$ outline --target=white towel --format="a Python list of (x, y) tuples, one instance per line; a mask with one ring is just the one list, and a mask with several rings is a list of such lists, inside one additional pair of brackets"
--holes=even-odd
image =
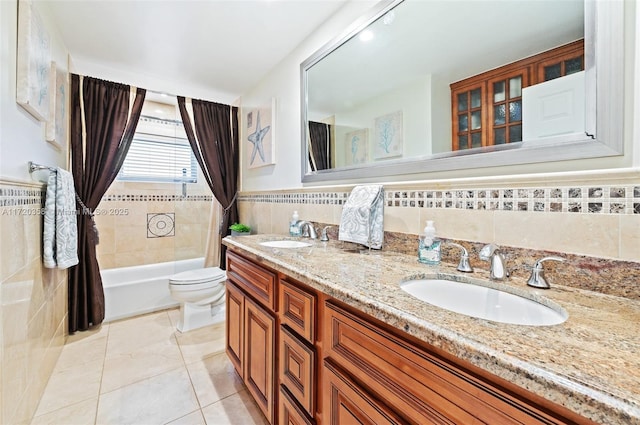
[(339, 230), (339, 240), (354, 242), (367, 246), (374, 249), (381, 249), (384, 235), (383, 221), (384, 191), (382, 185), (363, 185), (354, 187), (343, 208)]
[(57, 170), (50, 173), (48, 180), (45, 204), (43, 239), (43, 260), (45, 268), (54, 268), (65, 269), (79, 263), (77, 252), (77, 225), (75, 191), (73, 178), (72, 174), (58, 167)]

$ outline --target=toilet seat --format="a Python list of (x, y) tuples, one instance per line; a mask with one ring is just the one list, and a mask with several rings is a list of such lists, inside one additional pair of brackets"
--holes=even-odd
[(226, 272), (218, 267), (211, 267), (207, 268), (190, 270), (178, 273), (169, 278), (169, 283), (172, 285), (194, 285), (219, 281), (226, 279)]

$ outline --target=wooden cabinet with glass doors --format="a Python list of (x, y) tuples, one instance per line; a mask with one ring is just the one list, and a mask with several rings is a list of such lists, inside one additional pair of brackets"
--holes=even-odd
[(522, 89), (529, 86), (584, 70), (584, 40), (579, 40), (565, 45), (454, 83), (450, 85), (452, 100), (452, 151), (513, 143), (522, 141)]

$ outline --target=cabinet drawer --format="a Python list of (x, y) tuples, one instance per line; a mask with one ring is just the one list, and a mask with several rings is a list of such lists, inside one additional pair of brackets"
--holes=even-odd
[(281, 326), (280, 331), (279, 354), (279, 378), (282, 385), (287, 388), (293, 396), (310, 416), (313, 416), (315, 412), (315, 349), (301, 340), (285, 326)]
[(378, 425), (394, 425), (405, 424), (406, 422), (397, 417), (393, 412), (370, 396), (329, 361), (325, 360), (323, 376), (323, 410), (325, 418), (322, 422), (331, 425), (350, 425), (355, 424)]
[(309, 418), (305, 412), (298, 406), (295, 400), (284, 387), (280, 387), (280, 393), (279, 400), (278, 421), (279, 425), (315, 425), (313, 419)]
[(313, 343), (315, 338), (316, 296), (313, 294), (300, 288), (285, 280), (280, 280), (279, 289), (279, 311), (282, 324), (286, 324), (293, 330), (308, 341)]
[(275, 283), (276, 275), (273, 273), (230, 251), (227, 251), (227, 277), (234, 282), (270, 310), (275, 311), (276, 306), (275, 301)]
[(399, 412), (410, 421), (417, 424), (438, 423), (468, 424), (473, 423), (505, 424), (570, 423), (543, 408), (539, 408), (510, 392), (505, 391), (463, 368), (435, 354), (414, 346), (395, 335), (346, 310), (327, 302), (324, 309), (326, 344), (326, 354), (379, 398), (384, 400), (395, 412)]

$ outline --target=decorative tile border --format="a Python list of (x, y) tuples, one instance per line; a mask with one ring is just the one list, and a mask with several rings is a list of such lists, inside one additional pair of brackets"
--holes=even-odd
[(213, 195), (188, 195), (187, 197), (183, 197), (180, 195), (160, 195), (124, 194), (113, 194), (102, 197), (101, 202), (112, 202), (116, 201), (133, 202), (167, 202), (190, 201), (213, 201)]
[(0, 207), (7, 207), (31, 205), (37, 205), (42, 206), (45, 198), (46, 189), (27, 188), (16, 186), (3, 186), (0, 189)]
[[(428, 189), (420, 190), (386, 190), (385, 195), (385, 207), (393, 207), (483, 210), (555, 212), (610, 214), (640, 214), (640, 186), (602, 186), (584, 187), (523, 188), (461, 189), (437, 190)], [(263, 203), (307, 204), (326, 204), (343, 205), (348, 196), (348, 192), (318, 192), (304, 193), (239, 195), (239, 201)]]

